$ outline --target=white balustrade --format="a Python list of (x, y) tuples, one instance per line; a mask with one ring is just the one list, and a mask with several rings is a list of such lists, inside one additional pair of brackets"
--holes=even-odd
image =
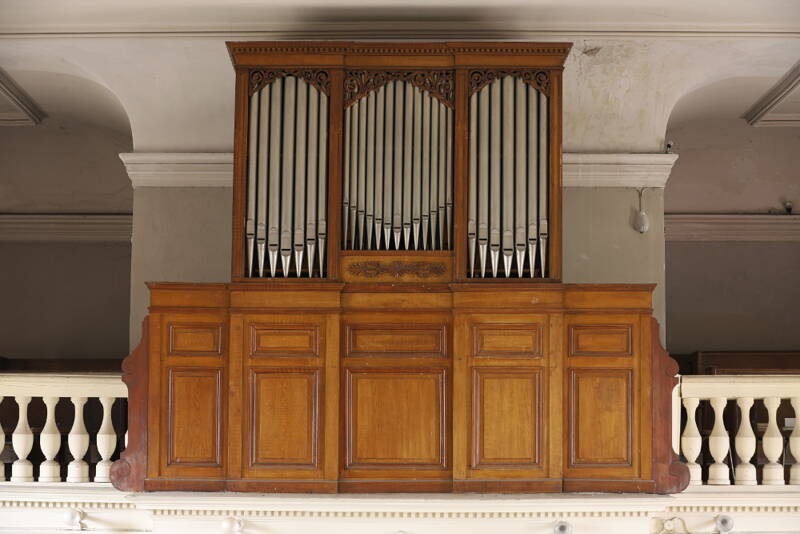
[[(41, 398), (45, 408), (45, 422), (38, 435), (38, 447), (45, 459), (38, 466), (37, 482), (48, 483), (61, 482), (62, 465), (57, 460), (60, 451), (64, 457), (69, 452), (73, 459), (67, 466), (67, 482), (89, 482), (91, 471), (86, 456), (93, 440), (101, 460), (95, 465), (93, 482), (106, 483), (110, 481), (111, 458), (117, 448), (118, 435), (127, 436), (126, 428), (114, 428), (112, 420), (112, 406), (117, 398), (127, 398), (127, 389), (120, 379), (120, 374), (71, 374), (67, 373), (53, 374), (8, 373), (0, 375), (0, 402), (6, 397), (13, 398), (20, 409), (11, 438), (13, 451), (17, 457), (11, 467), (11, 483), (33, 482), (36, 471), (29, 457), (35, 446), (35, 437), (30, 425), (29, 410), (32, 399)], [(102, 421), (94, 439), (87, 430), (84, 420), (84, 408), (90, 398), (97, 398), (102, 410)], [(62, 428), (69, 426), (67, 441), (68, 451), (62, 449), (62, 436), (57, 424), (56, 407), (60, 399), (67, 397), (74, 406), (74, 415), (71, 421), (60, 421)], [(0, 424), (0, 451), (5, 443), (5, 435)], [(4, 464), (0, 461), (0, 481), (4, 480)], [(3, 421), (7, 427), (13, 422)]]
[[(788, 484), (800, 486), (800, 390), (800, 375), (703, 375), (681, 377), (679, 391), (686, 414), (686, 420), (680, 440), (680, 449), (689, 468), (691, 485), (721, 486), (730, 484), (732, 469), (734, 484), (746, 486), (773, 486), (786, 484), (785, 469), (791, 464)], [(760, 401), (768, 413), (768, 421), (760, 441), (766, 463), (762, 462), (760, 481), (758, 475), (757, 462), (753, 461), (759, 440), (751, 422), (752, 407)], [(707, 438), (708, 451), (714, 462), (705, 463), (702, 455), (703, 436), (698, 426), (698, 405), (713, 410), (714, 424)], [(778, 412), (782, 399), (788, 399), (793, 409), (794, 427), (785, 444)], [(730, 401), (735, 401), (740, 418), (737, 429), (726, 429), (724, 413)], [(736, 461), (734, 466), (730, 442), (733, 441)], [(702, 481), (703, 466), (707, 466), (707, 480)], [(728, 415), (735, 415), (732, 406)], [(784, 450), (787, 445), (790, 455)]]

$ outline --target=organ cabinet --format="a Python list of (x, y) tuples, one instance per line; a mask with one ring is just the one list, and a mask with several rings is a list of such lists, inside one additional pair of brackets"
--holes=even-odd
[(622, 491), (667, 492), (681, 489), (689, 480), (670, 445), (670, 397), (676, 369), (661, 347), (651, 314), (651, 285), (561, 284), (561, 70), (571, 45), (560, 43), (468, 43), (249, 42), (228, 44), (236, 75), (232, 280), (226, 284), (153, 283), (142, 342), (123, 365), (130, 392), (130, 445), (113, 470), (114, 484), (124, 490), (221, 490), (275, 492), (485, 492)]

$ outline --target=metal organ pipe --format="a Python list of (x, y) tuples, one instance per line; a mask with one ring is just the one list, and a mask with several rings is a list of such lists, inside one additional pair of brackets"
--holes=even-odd
[(358, 224), (344, 225), (343, 245), (347, 249), (391, 250), (451, 249), (453, 184), (453, 110), (429, 93), (406, 81), (392, 80), (351, 103), (345, 111), (345, 199), (348, 218), (358, 218)]
[(327, 232), (327, 145), (328, 97), (314, 86), (299, 78), (289, 75), (278, 78), (251, 96), (248, 135), (247, 211), (245, 229), (247, 241), (247, 275), (251, 277), (274, 277), (279, 276), (320, 277), (325, 275), (324, 251)]
[[(468, 272), (470, 277), (547, 277), (548, 175), (548, 103), (546, 95), (519, 78), (503, 75), (470, 96), (468, 192), (469, 196), (467, 232), (470, 265)], [(498, 269), (501, 254), (503, 259), (502, 271)]]

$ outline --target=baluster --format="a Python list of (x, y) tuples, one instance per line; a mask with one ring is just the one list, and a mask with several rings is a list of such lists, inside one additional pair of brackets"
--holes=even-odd
[(11, 482), (32, 482), (33, 478), (32, 463), (26, 458), (32, 449), (33, 441), (33, 435), (28, 422), (27, 410), (31, 397), (23, 396), (18, 396), (16, 399), (19, 409), (18, 423), (12, 434), (12, 441), (13, 449), (18, 458), (12, 465), (12, 469)]
[(715, 423), (709, 438), (709, 451), (716, 462), (709, 467), (708, 485), (730, 485), (730, 474), (728, 465), (724, 463), (725, 458), (728, 454), (730, 446), (729, 436), (724, 424), (723, 417), (723, 413), (727, 403), (727, 398), (715, 397), (709, 401), (715, 412)]
[(690, 485), (702, 485), (701, 466), (696, 462), (701, 450), (702, 440), (696, 422), (696, 412), (699, 402), (699, 398), (684, 398), (683, 402), (687, 415), (687, 422), (681, 438), (681, 449), (686, 459), (690, 474)]
[[(5, 435), (1, 421), (0, 424), (0, 456), (5, 446)], [(5, 482), (5, 463), (0, 458), (0, 482)], [(0, 395), (0, 405), (3, 401), (5, 396)]]
[(753, 405), (754, 401), (752, 397), (742, 397), (737, 399), (737, 405), (739, 406), (741, 419), (739, 428), (735, 438), (735, 447), (739, 462), (735, 469), (735, 484), (740, 485), (756, 485), (756, 470), (754, 465), (750, 461), (755, 453), (756, 447), (756, 440), (750, 420), (750, 410)]
[(764, 404), (768, 410), (769, 422), (762, 440), (762, 445), (765, 455), (770, 462), (763, 467), (763, 474), (762, 485), (784, 485), (785, 483), (783, 466), (778, 461), (783, 451), (783, 438), (777, 424), (777, 410), (780, 404), (780, 398), (776, 397), (768, 397), (764, 399)]
[(117, 437), (114, 430), (111, 418), (111, 410), (114, 400), (112, 397), (100, 397), (100, 401), (103, 411), (103, 416), (101, 425), (96, 438), (97, 448), (102, 460), (96, 464), (95, 482), (110, 482), (110, 470), (112, 463), (110, 459), (116, 447)]
[(794, 397), (790, 399), (794, 412), (795, 421), (793, 430), (789, 438), (789, 445), (790, 451), (794, 459), (794, 463), (791, 468), (790, 473), (790, 484), (795, 485), (800, 485), (800, 397)]
[(61, 446), (61, 435), (55, 422), (55, 412), (59, 397), (44, 397), (43, 401), (46, 407), (46, 421), (39, 437), (41, 450), (46, 459), (40, 465), (39, 478), (39, 482), (60, 482), (61, 480), (59, 463), (54, 460)]
[(70, 452), (74, 458), (68, 465), (67, 478), (67, 482), (88, 482), (88, 465), (83, 459), (88, 449), (89, 443), (89, 437), (84, 424), (83, 413), (83, 407), (87, 400), (86, 397), (70, 397), (75, 409), (75, 413), (73, 425), (68, 435), (68, 443)]

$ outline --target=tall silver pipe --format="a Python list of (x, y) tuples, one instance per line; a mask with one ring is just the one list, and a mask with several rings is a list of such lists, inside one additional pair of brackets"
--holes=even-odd
[(318, 236), (317, 231), (317, 212), (319, 189), (318, 169), (319, 146), (319, 92), (309, 86), (308, 101), (307, 155), (306, 202), (306, 250), (307, 272), (309, 277), (313, 277), (316, 244)]
[(445, 189), (446, 222), (445, 227), (446, 228), (445, 237), (446, 248), (452, 248), (453, 222), (453, 150), (454, 128), (454, 118), (452, 109), (446, 107), (447, 126), (446, 130), (447, 134), (446, 140)]
[(439, 161), (440, 114), (438, 109), (439, 103), (433, 99), (431, 109), (431, 172), (430, 195), (429, 210), (431, 241), (431, 249), (437, 249), (440, 247), (438, 235), (438, 214), (439, 172), (440, 168)]
[(538, 159), (539, 169), (538, 175), (539, 195), (539, 216), (540, 220), (539, 227), (539, 251), (541, 275), (543, 278), (547, 277), (547, 264), (548, 222), (548, 149), (549, 151), (547, 134), (548, 124), (548, 103), (545, 95), (537, 92), (539, 105), (539, 118), (538, 122), (539, 130), (539, 155)]
[(411, 248), (410, 241), (412, 222), (412, 208), (411, 204), (412, 194), (412, 164), (413, 156), (412, 152), (413, 146), (413, 110), (414, 88), (410, 83), (404, 83), (404, 110), (403, 133), (403, 157), (402, 210), (403, 246), (407, 251)]
[(352, 119), (351, 117), (352, 107), (344, 110), (345, 119), (344, 122), (344, 154), (343, 177), (342, 218), (342, 248), (347, 248), (348, 242), (349, 217), (350, 195), (351, 154), (351, 137)]
[(403, 127), (404, 117), (403, 100), (404, 98), (403, 83), (395, 83), (394, 100), (394, 145), (393, 206), (392, 231), (394, 237), (395, 249), (399, 250), (402, 230), (402, 201), (403, 151)]
[(384, 184), (383, 188), (384, 198), (383, 215), (384, 245), (387, 250), (391, 248), (391, 231), (394, 217), (393, 208), (394, 148), (395, 114), (394, 108), (395, 82), (390, 82), (386, 85), (385, 98), (384, 158)]
[(501, 163), (502, 153), (501, 134), (502, 128), (501, 105), (501, 83), (495, 82), (490, 85), (491, 107), (490, 140), (490, 212), (489, 245), (491, 257), (492, 276), (496, 278), (498, 265), (501, 240)]
[(489, 179), (490, 123), (490, 92), (488, 87), (482, 90), (479, 94), (479, 143), (478, 158), (479, 162), (478, 183), (478, 246), (481, 277), (485, 277), (488, 244), (489, 240)]
[(528, 183), (528, 196), (527, 200), (528, 212), (528, 254), (530, 277), (535, 277), (535, 271), (538, 241), (538, 196), (538, 158), (539, 154), (538, 147), (538, 92), (531, 87), (527, 87), (528, 147), (527, 151), (528, 159), (527, 179)]
[(376, 115), (375, 164), (375, 237), (376, 249), (380, 250), (382, 246), (382, 230), (384, 213), (383, 209), (384, 183), (384, 138), (385, 134), (384, 129), (385, 105), (385, 87), (382, 86), (377, 92)]
[(258, 157), (257, 210), (257, 217), (256, 234), (258, 265), (258, 272), (261, 278), (264, 274), (265, 253), (267, 238), (267, 221), (268, 211), (273, 208), (268, 207), (267, 193), (269, 152), (268, 151), (271, 99), (271, 86), (262, 88), (259, 106), (258, 137)]
[(444, 249), (447, 247), (445, 237), (446, 232), (445, 228), (446, 220), (446, 182), (447, 178), (446, 173), (447, 158), (446, 151), (448, 131), (447, 126), (447, 108), (443, 104), (439, 103), (439, 152), (438, 157), (439, 161), (438, 182), (438, 219), (440, 248)]
[(363, 249), (365, 241), (365, 218), (366, 196), (366, 148), (367, 142), (366, 138), (367, 128), (367, 110), (368, 102), (362, 99), (357, 102), (358, 108), (358, 163), (357, 186), (357, 207), (356, 211), (357, 219), (357, 236), (356, 241), (358, 245), (355, 248)]
[(319, 260), (319, 277), (325, 276), (325, 258), (327, 231), (327, 181), (328, 141), (328, 96), (321, 92), (319, 96), (320, 101), (319, 112), (319, 143), (318, 172), (317, 176), (318, 180), (317, 213), (317, 229), (319, 252), (318, 256)]
[(248, 265), (247, 270), (248, 276), (252, 276), (256, 234), (256, 187), (258, 168), (260, 162), (259, 155), (259, 141), (258, 136), (259, 126), (258, 122), (260, 93), (255, 93), (251, 96), (250, 103), (248, 145), (248, 171), (247, 212), (245, 226)]
[(514, 79), (515, 134), (515, 140), (514, 151), (515, 155), (514, 214), (514, 245), (516, 253), (516, 268), (518, 277), (523, 277), (527, 239), (526, 228), (527, 220), (526, 199), (527, 195), (526, 186), (526, 174), (529, 156), (526, 152), (527, 130), (527, 123), (526, 86), (521, 79)]
[(284, 277), (288, 277), (291, 262), (293, 210), (292, 199), (294, 171), (295, 124), (296, 108), (296, 93), (297, 79), (293, 77), (283, 77), (284, 87), (283, 120), (283, 149), (281, 181), (282, 198), (281, 203), (281, 223), (280, 228), (281, 232), (280, 249), (283, 273)]
[(350, 107), (350, 119), (351, 123), (350, 134), (350, 177), (349, 200), (349, 226), (347, 230), (351, 248), (356, 248), (356, 229), (358, 193), (358, 151), (359, 147), (358, 140), (358, 120), (359, 102), (357, 102)]
[(421, 225), (422, 233), (421, 240), (423, 249), (427, 249), (430, 218), (430, 194), (431, 172), (431, 133), (432, 129), (431, 118), (431, 106), (435, 99), (427, 94), (423, 96), (422, 119), (422, 168), (421, 201)]
[(367, 146), (366, 151), (366, 194), (365, 217), (366, 249), (372, 249), (372, 234), (374, 213), (375, 197), (375, 175), (374, 171), (375, 161), (375, 123), (376, 119), (375, 114), (375, 92), (371, 92), (367, 97), (367, 123), (366, 142)]
[(478, 193), (477, 188), (478, 142), (477, 138), (478, 126), (478, 94), (473, 94), (470, 98), (469, 148), (469, 174), (468, 197), (468, 213), (467, 230), (470, 267), (470, 277), (474, 276), (476, 253), (477, 227), (477, 200)]
[(280, 156), (282, 149), (281, 127), (283, 119), (282, 109), (283, 103), (283, 80), (282, 79), (271, 84), (271, 91), (269, 144), (269, 202), (267, 245), (269, 258), (270, 276), (275, 277), (277, 273), (277, 261), (280, 247), (281, 203), (281, 160)]
[(418, 89), (414, 87), (413, 104), (413, 170), (411, 194), (412, 196), (412, 223), (413, 249), (420, 249), (419, 237), (420, 235), (421, 213), (421, 187), (422, 181), (421, 174), (422, 122), (422, 105), (423, 93)]
[(501, 207), (502, 227), (501, 244), (502, 248), (504, 272), (506, 278), (510, 277), (514, 253), (514, 196), (515, 148), (514, 137), (515, 131), (514, 78), (509, 75), (501, 79), (502, 100), (501, 104), (502, 114), (502, 125), (503, 129), (501, 145), (502, 153), (502, 192)]
[(306, 171), (307, 161), (306, 152), (308, 109), (308, 85), (303, 79), (297, 79), (296, 95), (295, 138), (294, 168), (295, 172), (294, 179), (294, 223), (293, 240), (296, 275), (300, 277), (302, 272), (305, 244), (305, 226), (306, 220), (305, 216), (306, 200)]

